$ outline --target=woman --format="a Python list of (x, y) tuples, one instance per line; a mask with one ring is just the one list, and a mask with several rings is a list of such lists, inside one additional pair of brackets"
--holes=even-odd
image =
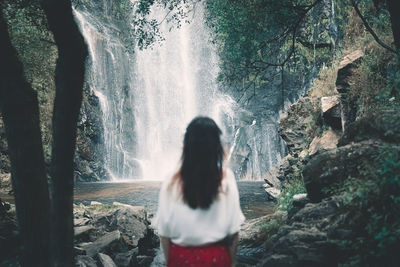
[(239, 202), (239, 197), (235, 179), (231, 170), (223, 168), (223, 158), (224, 154), (220, 139), (221, 131), (212, 119), (205, 117), (196, 117), (188, 126), (185, 134), (181, 168), (175, 175), (164, 181), (160, 191), (158, 210), (154, 221), (155, 227), (160, 235), (161, 243), (167, 262), (167, 267), (180, 266), (234, 266), (239, 231), (244, 219)]

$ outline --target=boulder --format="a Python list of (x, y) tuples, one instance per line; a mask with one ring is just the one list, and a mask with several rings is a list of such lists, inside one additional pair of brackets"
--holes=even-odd
[(129, 207), (124, 207), (122, 206), (115, 210), (104, 213), (95, 214), (93, 223), (96, 228), (102, 231), (108, 232), (118, 230), (122, 233), (122, 237), (126, 243), (133, 248), (137, 246), (140, 239), (144, 238), (147, 234), (148, 224), (147, 220), (145, 220), (142, 209), (138, 209)]
[(111, 258), (111, 257), (107, 255), (102, 253), (98, 253), (97, 256), (98, 263), (99, 267), (117, 267), (117, 266)]
[(138, 248), (136, 248), (125, 252), (117, 253), (114, 258), (114, 262), (120, 267), (123, 267), (136, 266), (132, 263), (136, 262), (136, 258), (138, 254)]
[(388, 110), (378, 114), (370, 114), (356, 121), (350, 125), (345, 130), (342, 137), (340, 139), (338, 145), (343, 146), (348, 144), (352, 142), (358, 142), (372, 138), (379, 139), (386, 142), (393, 143), (400, 143), (400, 112), (393, 110), (392, 111)]
[(309, 156), (311, 156), (317, 153), (318, 152), (320, 152), (331, 149), (336, 148), (340, 137), (341, 136), (332, 130), (327, 130), (329, 131), (324, 132), (322, 136), (323, 137), (315, 137), (311, 143), (309, 149)]
[(75, 266), (78, 267), (97, 267), (96, 261), (92, 258), (90, 256), (82, 255), (78, 255), (76, 256), (75, 257)]
[(339, 97), (338, 95), (333, 95), (335, 96), (323, 97), (321, 99), (321, 108), (325, 124), (326, 124), (332, 127), (332, 129), (338, 130), (342, 130), (341, 113), (341, 109)]
[(279, 196), (281, 192), (282, 191), (278, 189), (273, 187), (268, 187), (270, 188), (266, 188), (265, 190), (267, 194), (269, 199), (272, 200), (276, 200)]
[(298, 212), (300, 209), (304, 208), (307, 203), (309, 203), (310, 200), (308, 198), (306, 193), (301, 193), (303, 194), (297, 194), (293, 196), (292, 201), (292, 208), (289, 210), (288, 215), (289, 218), (292, 218), (294, 214)]
[(151, 262), (152, 264), (153, 258), (153, 257), (145, 255), (139, 255), (139, 257), (138, 255), (136, 259), (137, 261), (137, 266), (141, 267), (145, 267), (150, 266)]
[[(287, 225), (281, 227), (277, 233), (265, 242), (266, 252), (258, 266), (337, 266), (340, 250), (337, 244), (332, 240), (330, 234), (333, 230), (338, 228), (339, 224), (335, 222), (335, 214), (342, 204), (344, 198), (338, 197), (334, 197), (315, 204), (311, 203), (306, 204), (304, 208), (300, 209), (295, 215), (290, 218)], [(304, 195), (296, 197), (302, 199)]]
[(115, 206), (124, 207), (130, 209), (135, 215), (138, 218), (143, 220), (147, 220), (147, 214), (146, 210), (144, 206), (134, 206), (123, 203), (118, 202), (114, 202), (111, 204)]
[(121, 234), (119, 230), (114, 231), (106, 234), (95, 241), (91, 243), (84, 244), (80, 246), (83, 250), (85, 250), (87, 255), (89, 256), (93, 256), (100, 252), (102, 252), (109, 248), (109, 247), (115, 243), (119, 242), (121, 237)]
[(316, 109), (320, 109), (319, 99), (307, 97), (299, 100), (290, 106), (285, 117), (281, 119), (279, 127), (279, 133), (286, 143), (289, 151), (292, 156), (297, 157), (302, 151), (308, 147), (311, 141), (308, 130), (311, 126), (317, 123), (315, 116), (318, 112)]
[(358, 66), (361, 61), (363, 56), (363, 52), (361, 50), (357, 50), (344, 57), (344, 59), (340, 63), (338, 69), (338, 73), (336, 83), (336, 89), (342, 97), (340, 99), (341, 103), (341, 107), (342, 129), (346, 129), (349, 124), (355, 121), (356, 117), (357, 109), (356, 99), (351, 99), (346, 96), (350, 87), (351, 82), (353, 79), (353, 72)]
[(264, 180), (270, 187), (274, 187), (278, 189), (282, 188), (281, 187), (281, 182), (278, 178), (279, 172), (279, 165), (278, 167), (274, 167), (268, 171), (266, 175), (264, 176)]
[(90, 221), (89, 218), (82, 217), (84, 218), (75, 218), (74, 221), (74, 226), (83, 226), (85, 225)]
[(80, 226), (74, 227), (74, 236), (77, 237), (84, 234), (89, 232), (90, 231), (94, 230), (94, 227), (91, 225), (83, 225), (85, 226)]
[[(309, 162), (305, 166), (303, 172), (304, 181), (308, 196), (312, 202), (319, 202), (322, 198), (330, 196), (330, 192), (328, 188), (335, 183), (339, 183), (344, 181), (349, 177), (356, 177), (359, 172), (358, 166), (361, 161), (373, 162), (375, 157), (379, 150), (385, 147), (384, 143), (374, 140), (369, 140), (358, 143), (354, 143), (334, 149), (318, 154), (311, 158)], [(392, 147), (400, 150), (400, 147)]]

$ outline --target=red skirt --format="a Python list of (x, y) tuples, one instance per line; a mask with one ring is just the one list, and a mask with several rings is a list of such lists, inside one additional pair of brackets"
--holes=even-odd
[(183, 267), (187, 266), (194, 267), (206, 267), (210, 266), (221, 267), (228, 267), (232, 266), (229, 250), (227, 246), (218, 243), (209, 245), (201, 246), (182, 246), (175, 244), (171, 242), (168, 257), (167, 267)]

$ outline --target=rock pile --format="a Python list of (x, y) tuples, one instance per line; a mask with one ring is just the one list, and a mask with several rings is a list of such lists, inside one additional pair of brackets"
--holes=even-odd
[(109, 267), (116, 266), (150, 266), (153, 259), (159, 246), (159, 242), (158, 238), (149, 227), (149, 222), (147, 219), (146, 212), (143, 207), (136, 207), (115, 202), (111, 205), (106, 205), (96, 202), (92, 202), (90, 206), (79, 205), (74, 207), (74, 223), (76, 262), (76, 266), (86, 267), (99, 266)]

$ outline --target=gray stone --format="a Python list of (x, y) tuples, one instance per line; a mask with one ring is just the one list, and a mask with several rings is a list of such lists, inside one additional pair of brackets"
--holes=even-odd
[(143, 212), (139, 209), (127, 207), (122, 207), (105, 213), (96, 214), (95, 218), (93, 223), (97, 229), (108, 232), (118, 230), (122, 233), (125, 242), (132, 247), (137, 247), (140, 239), (144, 238), (147, 233), (148, 226), (148, 222), (143, 217)]
[(124, 267), (135, 266), (131, 263), (136, 260), (136, 256), (138, 255), (139, 249), (137, 248), (125, 252), (117, 253), (114, 258), (114, 260), (117, 265), (117, 266)]
[(89, 256), (93, 256), (100, 252), (104, 251), (106, 249), (111, 245), (114, 243), (119, 241), (121, 237), (121, 234), (119, 230), (115, 230), (115, 231), (106, 234), (95, 241), (94, 242), (82, 245), (80, 247), (85, 250), (87, 255)]
[(322, 136), (323, 137), (315, 137), (311, 143), (309, 149), (309, 155), (311, 156), (319, 152), (331, 149), (336, 148), (340, 137), (341, 136), (332, 130), (327, 130), (329, 131), (324, 132)]
[(353, 77), (352, 77), (354, 69), (358, 68), (358, 64), (362, 61), (363, 53), (361, 50), (357, 50), (344, 57), (344, 59), (340, 63), (338, 69), (338, 73), (336, 83), (336, 89), (341, 95), (341, 109), (342, 129), (345, 130), (350, 123), (354, 122), (356, 118), (357, 108), (356, 99), (354, 98), (350, 99), (346, 96), (351, 84)]
[(320, 108), (319, 99), (315, 98), (306, 97), (299, 100), (290, 106), (285, 117), (281, 119), (279, 127), (279, 132), (281, 136), (285, 141), (287, 145), (289, 151), (291, 155), (297, 157), (304, 149), (308, 148), (309, 144), (311, 141), (307, 135), (307, 130), (312, 123), (313, 125), (314, 121), (315, 109)]
[[(385, 144), (375, 140), (369, 140), (358, 143), (354, 143), (318, 154), (311, 158), (309, 162), (305, 166), (303, 172), (304, 181), (308, 196), (312, 202), (319, 202), (323, 198), (331, 195), (330, 191), (326, 189), (333, 184), (343, 182), (349, 177), (356, 177), (359, 172), (358, 166), (360, 161), (373, 161), (375, 156), (379, 151), (379, 149), (385, 148)], [(392, 149), (400, 150), (400, 146), (392, 145)]]
[(78, 218), (74, 219), (74, 226), (83, 226), (87, 224), (90, 220), (88, 218), (82, 217), (84, 218)]
[(351, 143), (352, 142), (358, 142), (366, 140), (373, 138), (375, 139), (379, 139), (385, 142), (392, 143), (400, 143), (400, 112), (393, 110), (387, 110), (377, 114), (371, 114), (356, 121), (349, 126), (345, 131), (343, 135), (339, 141), (338, 146), (343, 146)]
[(144, 255), (140, 255), (136, 257), (137, 263), (139, 265), (136, 265), (142, 267), (146, 267), (150, 266), (153, 260), (153, 257)]
[(105, 254), (99, 253), (98, 252), (97, 257), (99, 265), (99, 267), (117, 267), (117, 266), (111, 258), (111, 257)]
[(293, 201), (302, 201), (302, 200), (307, 198), (307, 194), (305, 193), (300, 193), (302, 194), (297, 194), (293, 195)]
[(273, 168), (267, 172), (267, 173), (264, 177), (264, 181), (272, 187), (279, 189), (281, 188), (281, 181), (277, 178), (279, 171), (279, 167), (275, 167)]
[(86, 226), (82, 226), (74, 227), (74, 236), (76, 237), (88, 232), (95, 229), (94, 228), (92, 225), (84, 225)]
[(136, 216), (138, 218), (145, 220), (147, 220), (147, 214), (146, 210), (144, 206), (134, 206), (123, 203), (117, 202), (116, 202), (111, 203), (115, 206), (118, 206), (127, 208), (131, 210)]
[(274, 200), (276, 200), (279, 196), (281, 192), (279, 189), (272, 187), (268, 188), (265, 189), (265, 190), (269, 198), (269, 199)]
[(342, 130), (341, 108), (339, 99), (341, 98), (337, 95), (333, 95), (335, 96), (323, 97), (321, 99), (321, 109), (323, 114), (324, 122), (331, 127), (336, 130)]
[(81, 255), (77, 255), (75, 258), (75, 266), (78, 267), (97, 267), (96, 261), (92, 258), (89, 256)]

